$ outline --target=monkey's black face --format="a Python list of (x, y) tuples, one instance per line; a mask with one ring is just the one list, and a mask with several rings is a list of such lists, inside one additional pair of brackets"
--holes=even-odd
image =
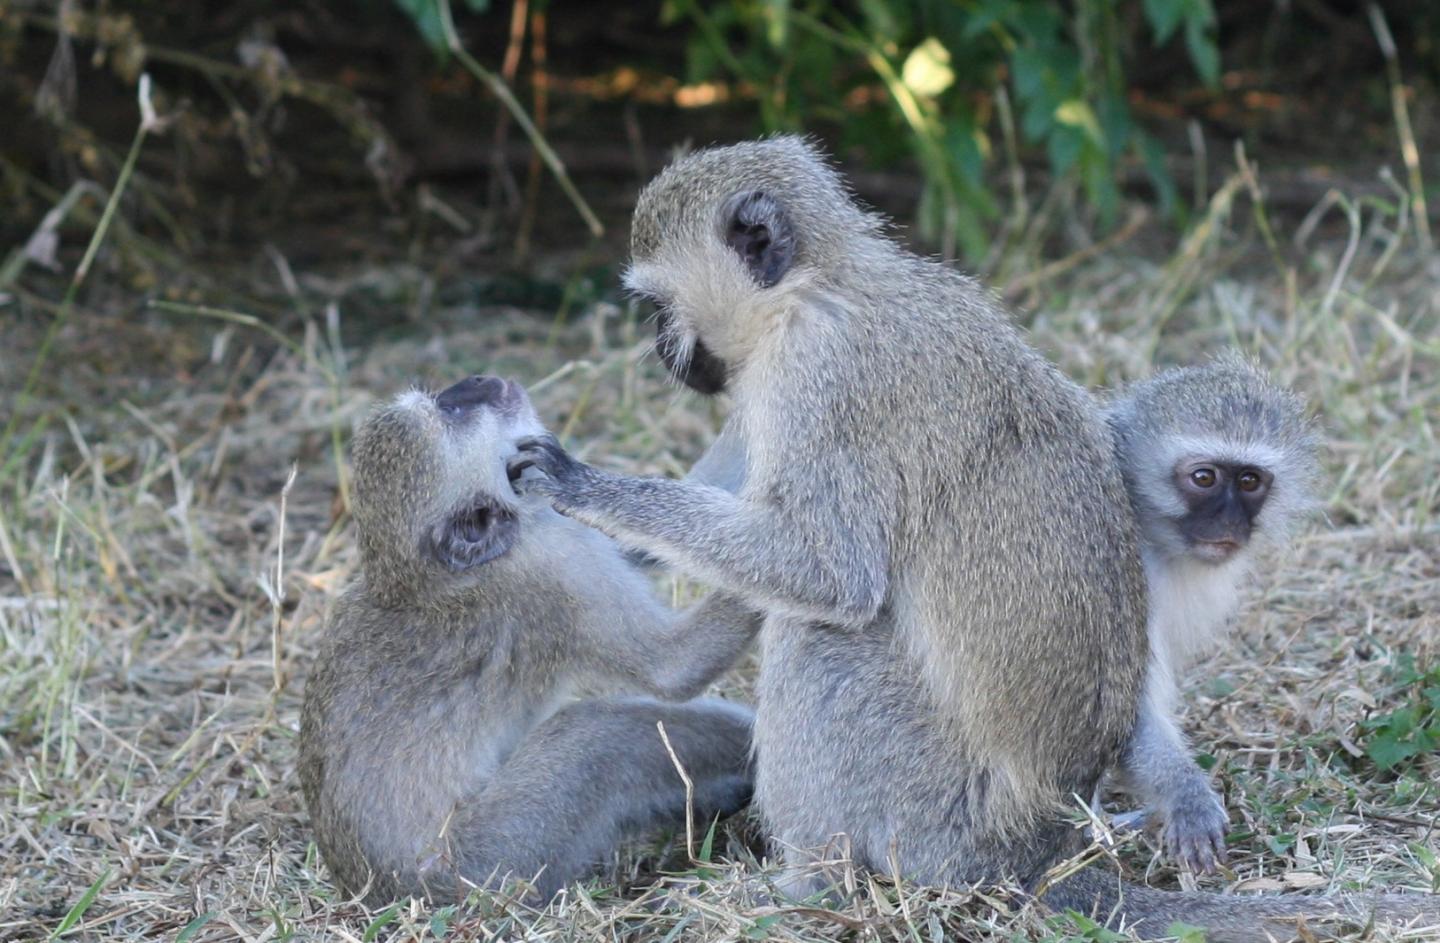
[(666, 305), (657, 305), (657, 352), (675, 379), (699, 393), (708, 396), (719, 394), (725, 390), (728, 372), (725, 365), (698, 337), (694, 342), (687, 358), (683, 353), (683, 347), (674, 329), (673, 315)]
[(1247, 546), (1258, 516), (1268, 495), (1274, 477), (1268, 470), (1255, 466), (1223, 462), (1191, 461), (1182, 463), (1175, 468), (1175, 484), (1188, 510), (1179, 522), (1179, 530), (1192, 554), (1207, 562), (1220, 563), (1227, 561)]
[(469, 376), (436, 395), (436, 404), (442, 414), (448, 419), (459, 419), (470, 415), (479, 408), (492, 408), (509, 417), (514, 417), (529, 400), (522, 387), (513, 381), (491, 376), (477, 376)]

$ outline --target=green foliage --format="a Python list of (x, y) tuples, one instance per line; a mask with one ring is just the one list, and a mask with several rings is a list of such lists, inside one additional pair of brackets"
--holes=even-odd
[(1075, 911), (1067, 911), (1062, 915), (1046, 921), (1056, 934), (1047, 938), (1047, 943), (1125, 943), (1132, 938), (1129, 935), (1109, 929), (1090, 917)]
[(881, 162), (908, 154), (919, 160), (925, 179), (919, 222), (921, 235), (935, 242), (956, 239), (972, 256), (985, 251), (988, 226), (999, 210), (983, 176), (985, 168), (1018, 125), (1017, 142), (1043, 151), (1055, 175), (1077, 175), (1089, 200), (1109, 222), (1118, 205), (1117, 165), (1128, 156), (1137, 159), (1151, 178), (1166, 213), (1178, 209), (1175, 187), (1163, 164), (1161, 148), (1131, 118), (1124, 79), (1125, 57), (1146, 45), (1126, 33), (1122, 23), (1142, 22), (1154, 47), (1181, 41), (1198, 76), (1209, 85), (1217, 83), (1220, 67), (1212, 0), (1142, 0), (1143, 17), (1127, 16), (1137, 4), (1107, 0), (1063, 4), (1055, 0), (861, 0), (843, 7), (821, 0), (735, 0), (709, 5), (695, 0), (667, 0), (665, 22), (690, 21), (696, 26), (689, 40), (689, 78), (694, 82), (727, 74), (756, 89), (766, 130), (798, 130), (826, 120), (839, 125), (845, 144), (863, 144), (866, 154)]
[[(439, 56), (444, 57), (448, 52), (439, 5), (435, 0), (394, 0), (397, 6), (407, 14), (414, 22), (418, 31), (428, 46)], [(462, 7), (476, 13), (484, 12), (490, 8), (490, 0), (457, 0), (453, 7)]]
[(1175, 938), (1178, 943), (1206, 943), (1206, 932), (1204, 928), (1198, 927), (1181, 922), (1177, 922), (1168, 927), (1167, 934)]
[(1406, 767), (1414, 758), (1440, 750), (1440, 662), (1423, 669), (1417, 666), (1413, 655), (1403, 653), (1397, 656), (1396, 666), (1390, 673), (1396, 695), (1402, 705), (1388, 712), (1374, 714), (1362, 721), (1365, 753), (1381, 771)]

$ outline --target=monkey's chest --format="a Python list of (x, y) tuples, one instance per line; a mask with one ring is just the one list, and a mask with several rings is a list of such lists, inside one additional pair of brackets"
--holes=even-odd
[(1156, 567), (1147, 560), (1147, 573), (1150, 583), (1150, 612), (1151, 640), (1157, 656), (1167, 662), (1173, 671), (1180, 671), (1217, 642), (1231, 626), (1239, 601), (1239, 590), (1245, 578), (1243, 565), (1237, 562), (1219, 566), (1197, 563)]

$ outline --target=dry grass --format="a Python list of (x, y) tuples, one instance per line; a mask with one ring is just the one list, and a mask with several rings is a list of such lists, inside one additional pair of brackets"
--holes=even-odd
[[(676, 842), (626, 849), (591, 887), (575, 888), (541, 911), (499, 894), (435, 912), (409, 901), (375, 913), (338, 897), (317, 859), (293, 770), (299, 695), (328, 601), (352, 572), (356, 557), (334, 449), (369, 403), (415, 379), (438, 384), (470, 371), (504, 372), (528, 382), (543, 416), (589, 459), (625, 471), (675, 473), (695, 458), (718, 425), (713, 407), (666, 387), (633, 315), (600, 303), (559, 329), (543, 313), (444, 305), (397, 337), (335, 343), (350, 327), (339, 313), (315, 316), (288, 347), (245, 325), (139, 311), (120, 287), (91, 295), (58, 335), (54, 358), (20, 418), (52, 417), (42, 435), (13, 451), (0, 496), (0, 939), (477, 939), (794, 940), (1099, 938), (1076, 924), (1021, 910), (1004, 892), (936, 891), (857, 875), (851, 899), (837, 910), (768, 905), (755, 827), (740, 820), (720, 830), (714, 864), (691, 868)], [(1402, 652), (1433, 669), (1440, 655), (1440, 261), (1418, 250), (1394, 207), (1333, 205), (1301, 244), (1281, 225), (1273, 253), (1241, 181), (1218, 196), (1193, 237), (1161, 253), (1114, 245), (1038, 281), (1009, 274), (1038, 271), (1038, 238), (1013, 247), (996, 280), (1015, 285), (1038, 342), (1084, 383), (1109, 383), (1234, 344), (1253, 352), (1312, 398), (1328, 429), (1328, 518), (1264, 575), (1233, 644), (1202, 667), (1190, 688), (1187, 722), (1198, 748), (1215, 756), (1233, 820), (1234, 875), (1202, 882), (1211, 889), (1427, 888), (1439, 883), (1435, 754), (1383, 773), (1363, 754), (1375, 735), (1365, 723), (1440, 696), (1440, 672), (1424, 683), (1398, 683)], [(34, 357), (45, 318), (7, 326), (0, 367), (8, 403)], [(1137, 877), (1174, 887), (1179, 877), (1137, 842), (1120, 853)], [(317, 311), (342, 282), (298, 288)], [(284, 501), (284, 570), (278, 573), (282, 493), (293, 465), (298, 473)], [(726, 682), (744, 689), (750, 668)]]

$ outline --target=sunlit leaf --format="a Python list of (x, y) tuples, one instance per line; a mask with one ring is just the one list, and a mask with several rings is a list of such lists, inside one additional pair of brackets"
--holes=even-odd
[(950, 53), (939, 40), (931, 37), (915, 48), (905, 60), (902, 70), (902, 81), (912, 91), (921, 96), (932, 97), (939, 95), (954, 82), (955, 74), (950, 64), (951, 60)]
[(1097, 146), (1103, 147), (1105, 139), (1093, 110), (1088, 103), (1080, 99), (1071, 99), (1062, 103), (1054, 112), (1054, 118), (1060, 124), (1080, 129)]

